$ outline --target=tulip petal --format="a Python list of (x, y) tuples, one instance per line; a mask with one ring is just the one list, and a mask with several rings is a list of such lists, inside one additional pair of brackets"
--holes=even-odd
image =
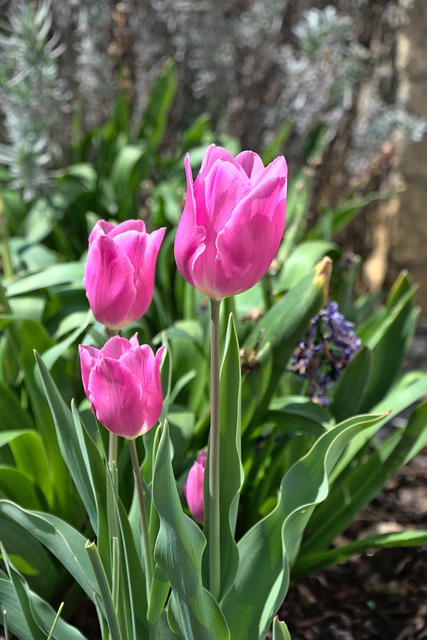
[(244, 151), (236, 156), (236, 160), (242, 167), (247, 175), (250, 179), (253, 185), (257, 183), (258, 179), (262, 176), (265, 171), (264, 165), (261, 159), (257, 154), (252, 151)]
[(206, 460), (206, 451), (203, 451), (198, 455), (196, 460), (189, 472), (186, 483), (184, 487), (184, 493), (191, 513), (194, 519), (201, 524), (204, 524), (204, 479)]
[(250, 289), (265, 273), (269, 267), (277, 251), (284, 231), (286, 204), (285, 177), (272, 177), (259, 183), (251, 192), (236, 208), (232, 216), (218, 236), (217, 241), (217, 248), (222, 271), (221, 285), (229, 296)]
[[(107, 357), (115, 359), (120, 360), (122, 356), (128, 352), (132, 349), (132, 342), (123, 337), (119, 336), (114, 336), (108, 340), (102, 348), (100, 352), (103, 357)], [(136, 345), (139, 347), (139, 344)]]
[[(233, 164), (217, 160), (211, 169), (205, 180), (205, 191), (204, 195), (205, 199), (206, 217), (204, 224), (206, 228), (207, 238), (207, 242), (214, 241), (216, 236), (222, 229), (229, 219), (238, 203), (250, 192), (251, 187), (250, 182), (246, 174)], [(196, 197), (196, 205), (199, 201)]]
[(127, 324), (127, 316), (136, 296), (136, 290), (133, 280), (133, 268), (130, 262), (113, 240), (107, 236), (97, 236), (91, 246), (85, 268), (85, 276), (83, 282), (91, 308), (96, 319), (101, 323), (112, 329), (117, 329)]
[(120, 235), (121, 235), (130, 231), (134, 231), (141, 234), (146, 234), (146, 227), (144, 221), (139, 219), (129, 219), (122, 222), (118, 225), (112, 225), (112, 229), (110, 230), (109, 235), (111, 238), (115, 238)]
[(160, 374), (161, 361), (165, 348), (164, 346), (159, 348), (154, 358), (150, 360), (150, 377), (147, 376), (147, 381), (148, 385), (146, 389), (145, 422), (143, 426), (143, 433), (144, 433), (154, 426), (158, 421), (162, 412), (163, 402), (163, 395)]
[(118, 361), (111, 358), (102, 358), (91, 371), (89, 378), (89, 399), (94, 407), (98, 419), (107, 429), (120, 436), (131, 439), (141, 435), (143, 425), (145, 421), (144, 408), (144, 400), (138, 378)]
[(177, 231), (174, 246), (174, 254), (177, 267), (182, 276), (191, 284), (196, 287), (197, 286), (193, 279), (193, 267), (194, 263), (198, 257), (205, 249), (205, 228), (197, 223), (196, 212), (196, 207), (193, 189), (193, 181), (189, 157), (188, 153), (184, 160), (187, 182), (187, 195), (186, 202)]
[(108, 235), (115, 227), (115, 225), (104, 220), (99, 220), (95, 225), (92, 230), (89, 236), (89, 247), (97, 237), (101, 235)]
[(81, 368), (82, 380), (83, 385), (86, 396), (89, 397), (89, 386), (88, 388), (90, 372), (95, 365), (98, 360), (102, 357), (100, 350), (88, 345), (82, 345), (82, 344), (78, 346), (79, 352)]
[(146, 244), (143, 264), (140, 269), (135, 267), (134, 273), (135, 283), (137, 294), (133, 310), (133, 314), (135, 320), (144, 315), (151, 303), (154, 290), (156, 262), (162, 241), (166, 232), (166, 228), (161, 228), (146, 236)]
[(215, 144), (211, 144), (208, 148), (203, 158), (201, 166), (196, 182), (198, 179), (203, 180), (207, 175), (217, 160), (226, 161), (233, 165), (237, 166), (236, 161), (232, 154), (229, 151), (222, 147), (216, 146)]

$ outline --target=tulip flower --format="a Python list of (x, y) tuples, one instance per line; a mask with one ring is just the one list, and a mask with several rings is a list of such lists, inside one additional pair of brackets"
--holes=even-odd
[(96, 224), (89, 237), (89, 247), (83, 282), (91, 309), (96, 319), (110, 329), (117, 330), (138, 319), (147, 311), (153, 297), (155, 267), (158, 253), (165, 233), (165, 227), (148, 234), (143, 220), (128, 220), (116, 226), (101, 219)]
[(160, 365), (164, 347), (159, 348), (155, 356), (149, 345), (139, 345), (136, 333), (130, 340), (117, 336), (110, 338), (101, 350), (87, 345), (79, 345), (82, 379), (84, 390), (91, 404), (91, 408), (100, 422), (111, 432), (128, 439), (133, 439), (145, 433), (156, 424), (161, 414), (163, 401), (160, 373)]
[(179, 272), (191, 285), (210, 298), (220, 300), (247, 290), (259, 281), (267, 271), (278, 249), (284, 230), (286, 210), (287, 166), (283, 156), (278, 157), (266, 167), (258, 155), (251, 151), (244, 151), (234, 157), (224, 148), (211, 145), (204, 156), (200, 171), (194, 183), (188, 153), (185, 159), (185, 166), (187, 182), (187, 198), (177, 231), (175, 243), (175, 259)]
[(204, 477), (207, 452), (203, 450), (197, 457), (197, 458), (189, 472), (186, 483), (184, 487), (184, 493), (191, 513), (195, 520), (202, 524), (204, 523)]

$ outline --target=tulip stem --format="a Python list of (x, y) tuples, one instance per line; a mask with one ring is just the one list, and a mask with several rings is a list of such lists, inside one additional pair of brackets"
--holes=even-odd
[(219, 599), (221, 582), (220, 549), (220, 320), (220, 301), (212, 299), (210, 300), (211, 316), (210, 326), (211, 332), (211, 419), (209, 443), (209, 511), (208, 530), (209, 552), (209, 581), (210, 591), (215, 598)]
[(153, 573), (153, 559), (150, 545), (148, 523), (147, 515), (145, 505), (141, 474), (136, 447), (135, 440), (128, 440), (131, 458), (138, 503), (144, 556), (147, 599), (148, 603), (150, 600), (150, 595)]
[(109, 434), (109, 439), (108, 460), (110, 468), (111, 470), (114, 462), (117, 467), (118, 463), (118, 436), (114, 433), (110, 431)]

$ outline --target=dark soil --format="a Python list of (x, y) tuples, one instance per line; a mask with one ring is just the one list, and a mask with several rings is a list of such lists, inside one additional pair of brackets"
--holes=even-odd
[[(278, 617), (287, 622), (292, 640), (420, 640), (427, 639), (427, 547), (408, 548), (383, 549), (364, 554), (337, 565), (329, 567), (317, 574), (301, 580), (292, 585)], [(423, 451), (391, 480), (373, 503), (363, 511), (338, 543), (342, 544), (371, 534), (398, 531), (404, 528), (427, 530), (427, 449)]]

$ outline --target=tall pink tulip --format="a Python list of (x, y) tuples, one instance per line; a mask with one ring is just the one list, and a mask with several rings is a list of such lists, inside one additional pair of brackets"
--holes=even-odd
[(204, 156), (200, 171), (194, 183), (188, 153), (185, 159), (187, 183), (187, 199), (177, 231), (175, 243), (175, 259), (180, 273), (190, 284), (210, 298), (218, 300), (244, 291), (252, 287), (267, 271), (278, 249), (284, 230), (286, 208), (287, 164), (282, 155), (266, 167), (258, 155), (251, 151), (244, 151), (234, 157), (224, 148), (211, 145)]
[(202, 524), (204, 523), (204, 478), (207, 454), (206, 451), (202, 451), (197, 457), (189, 472), (186, 483), (184, 487), (184, 493), (191, 513), (195, 520)]
[(162, 410), (163, 399), (160, 375), (160, 365), (164, 347), (159, 348), (155, 356), (149, 345), (140, 345), (135, 334), (130, 340), (117, 336), (111, 337), (100, 350), (88, 345), (79, 345), (82, 379), (84, 390), (99, 421), (110, 431), (125, 438), (132, 439), (145, 433), (155, 425), (159, 418)]
[(99, 220), (89, 236), (89, 247), (83, 282), (92, 312), (97, 320), (111, 329), (117, 330), (138, 319), (147, 311), (153, 296), (156, 260), (165, 232), (165, 227), (148, 234), (143, 220), (129, 220), (121, 223), (116, 226), (103, 220)]

